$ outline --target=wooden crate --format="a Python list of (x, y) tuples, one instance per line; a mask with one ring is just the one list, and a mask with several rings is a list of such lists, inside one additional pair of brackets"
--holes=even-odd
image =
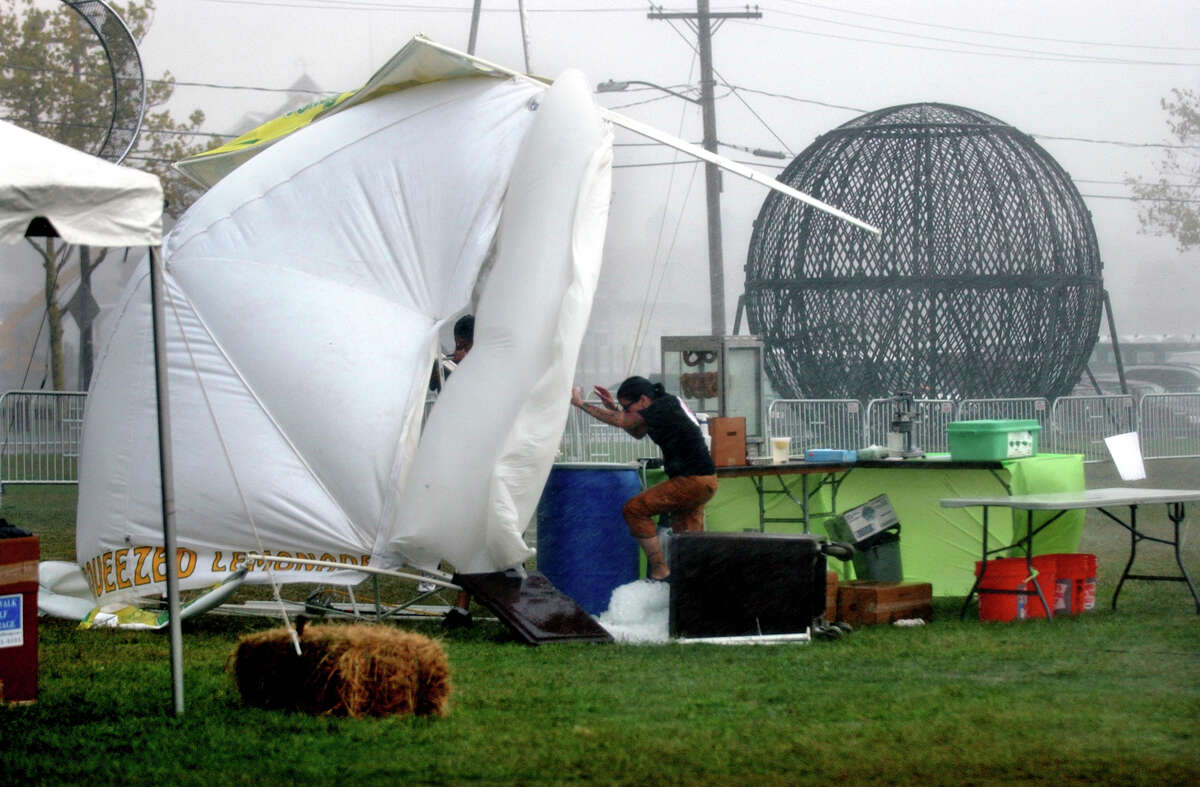
[(839, 575), (836, 571), (828, 570), (826, 574), (826, 604), (824, 616), (826, 621), (830, 623), (837, 621), (838, 605)]
[(856, 580), (840, 583), (838, 587), (838, 620), (855, 625), (887, 624), (900, 619), (919, 618), (928, 621), (932, 619), (932, 587), (930, 583), (886, 582)]

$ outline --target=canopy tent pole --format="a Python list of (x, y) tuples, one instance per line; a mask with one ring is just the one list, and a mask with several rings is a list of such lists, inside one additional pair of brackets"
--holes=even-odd
[[(749, 167), (663, 132), (653, 127), (606, 108), (598, 107), (602, 118), (628, 130), (667, 145), (693, 157), (716, 165), (727, 171), (798, 200), (856, 226), (877, 236), (881, 235), (880, 229), (822, 201), (765, 175)], [(426, 45), (452, 55), (470, 60), (492, 70), (544, 86), (544, 81), (497, 64), (422, 38)]]
[(179, 597), (178, 556), (175, 525), (175, 510), (168, 388), (168, 374), (163, 306), (164, 281), (161, 257), (161, 247), (151, 247), (150, 252), (150, 289), (155, 372), (162, 517), (166, 566), (173, 704), (176, 717), (184, 713), (184, 693), (182, 663), (182, 644)]

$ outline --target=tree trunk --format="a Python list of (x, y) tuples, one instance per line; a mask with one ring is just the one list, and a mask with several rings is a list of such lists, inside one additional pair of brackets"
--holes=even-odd
[(44, 290), (46, 305), (46, 316), (48, 328), (48, 341), (53, 391), (63, 391), (65, 386), (63, 367), (62, 332), (62, 311), (57, 302), (59, 257), (51, 239), (47, 239), (43, 263), (45, 274)]
[(76, 316), (79, 332), (78, 390), (84, 391), (88, 390), (93, 368), (93, 335), (90, 305), (92, 299), (90, 278), (93, 267), (90, 258), (90, 248), (85, 245), (79, 247), (80, 269), (79, 291), (77, 297), (79, 304)]

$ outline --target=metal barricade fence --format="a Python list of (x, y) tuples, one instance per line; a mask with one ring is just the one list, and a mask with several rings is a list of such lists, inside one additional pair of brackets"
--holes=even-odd
[(1138, 406), (1138, 428), (1143, 458), (1150, 459), (1185, 458), (1200, 457), (1200, 393), (1163, 393), (1143, 395)]
[(1049, 400), (1041, 397), (1005, 398), (964, 399), (959, 403), (956, 420), (1007, 420), (1011, 419), (1036, 420), (1045, 433), (1050, 422), (1051, 408)]
[(864, 434), (862, 408), (858, 400), (779, 399), (771, 402), (768, 408), (768, 429), (770, 437), (791, 437), (790, 451), (793, 456), (802, 456), (807, 448), (826, 448), (856, 450), (861, 447)]
[(69, 484), (78, 482), (77, 462), (86, 396), (84, 392), (9, 391), (0, 395), (0, 484)]
[(1105, 461), (1110, 458), (1103, 437), (1137, 430), (1137, 412), (1131, 395), (1106, 395), (1102, 396), (1078, 396), (1060, 397), (1053, 402), (1049, 440), (1044, 433), (1039, 440), (1039, 451), (1083, 454), (1085, 463)]
[[(946, 426), (954, 420), (955, 408), (953, 400), (945, 399), (916, 399), (913, 403), (916, 415), (912, 429), (913, 446), (927, 452), (944, 452), (949, 451)], [(894, 407), (892, 399), (873, 399), (867, 405), (865, 444), (870, 445), (887, 445), (887, 436), (890, 429)]]
[[(579, 409), (571, 407), (556, 462), (584, 462), (625, 463), (644, 458), (661, 458), (661, 453), (652, 440), (635, 438), (620, 428), (601, 422)], [(600, 404), (597, 399), (588, 399), (589, 403)]]

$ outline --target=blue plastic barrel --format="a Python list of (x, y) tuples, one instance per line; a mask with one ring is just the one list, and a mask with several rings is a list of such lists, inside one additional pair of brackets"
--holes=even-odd
[(605, 463), (561, 463), (552, 468), (537, 509), (537, 569), (589, 614), (597, 615), (607, 610), (614, 588), (637, 579), (639, 574), (638, 545), (630, 534), (621, 513), (623, 504), (643, 489), (637, 465)]

